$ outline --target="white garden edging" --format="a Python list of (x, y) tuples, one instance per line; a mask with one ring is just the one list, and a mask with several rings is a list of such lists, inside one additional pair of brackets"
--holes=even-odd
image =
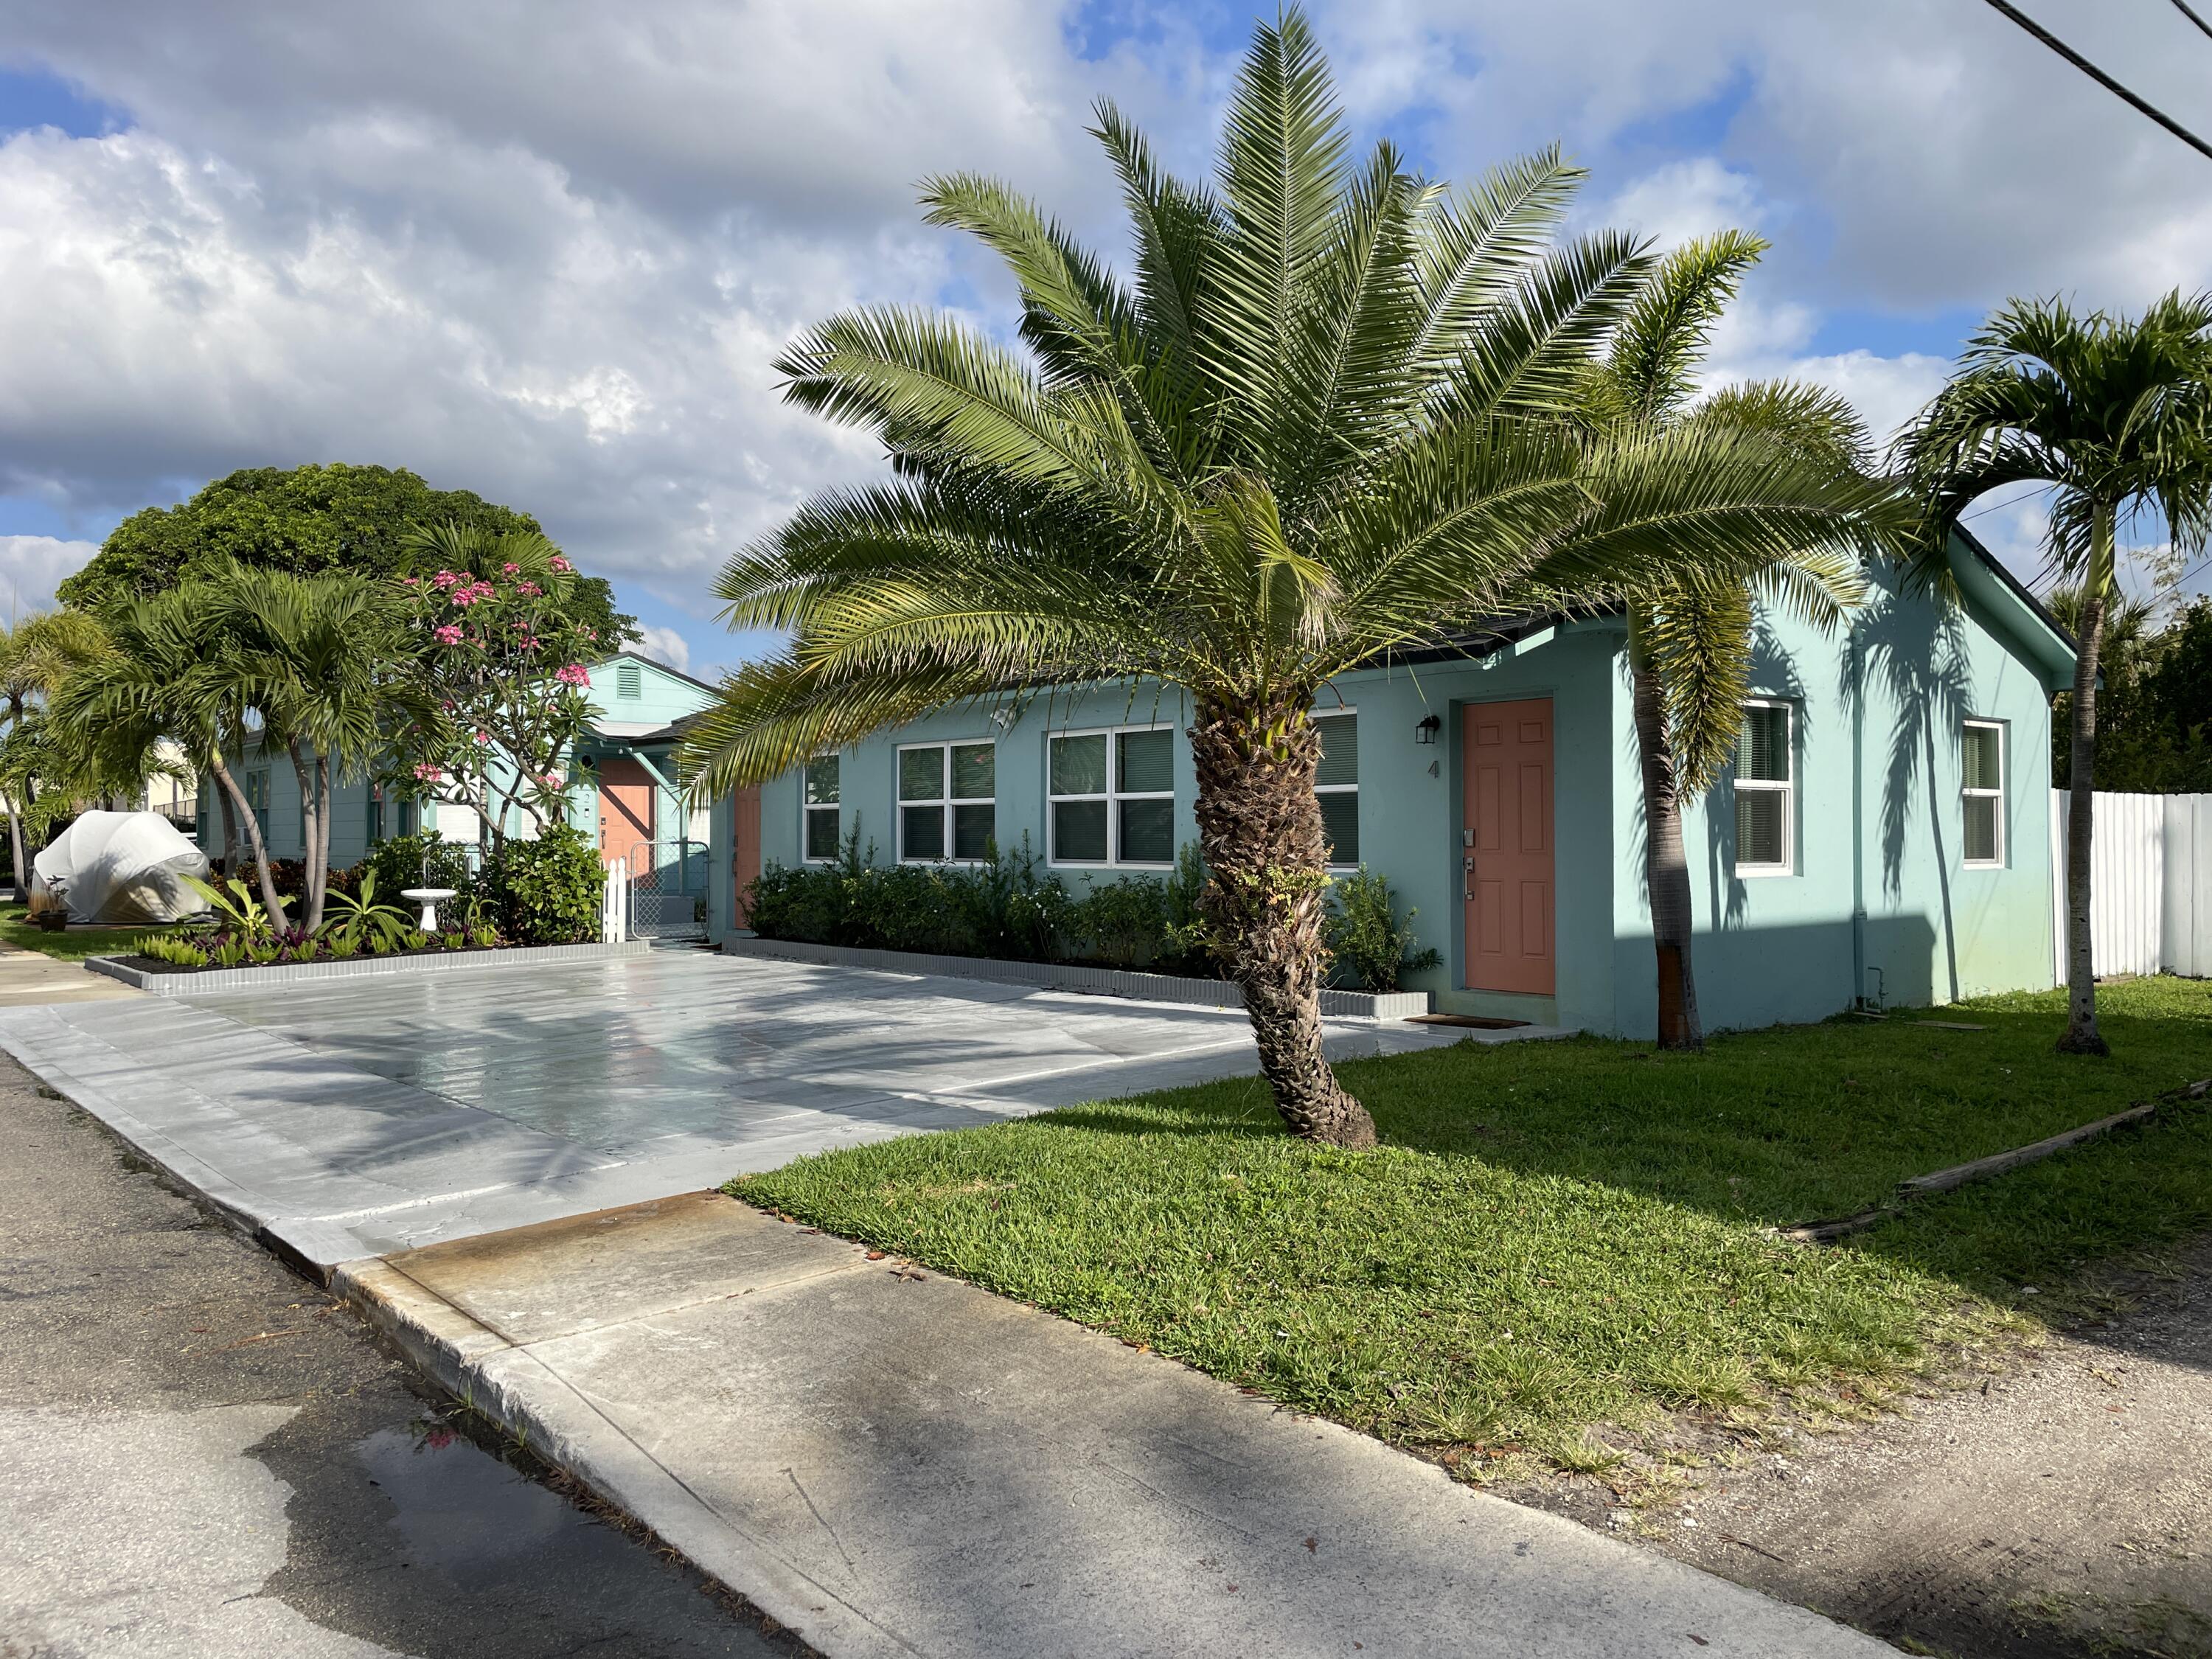
[(96, 957), (85, 959), (84, 967), (155, 995), (184, 996), (368, 975), (447, 972), (473, 968), (503, 969), (585, 960), (623, 958), (648, 954), (653, 947), (648, 940), (610, 944), (597, 943), (443, 952), (158, 973), (128, 966), (117, 958)]
[[(1229, 981), (1153, 974), (1079, 964), (1034, 963), (821, 945), (726, 935), (721, 947), (726, 954), (830, 965), (1035, 986), (1039, 988), (1228, 1009), (1243, 1007), (1241, 989)], [(1429, 993), (1371, 994), (1326, 988), (1321, 992), (1321, 1011), (1328, 1018), (1384, 1021), (1406, 1019), (1431, 1011)]]

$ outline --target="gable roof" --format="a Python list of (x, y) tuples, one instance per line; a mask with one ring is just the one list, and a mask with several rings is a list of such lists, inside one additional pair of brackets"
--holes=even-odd
[(718, 688), (665, 662), (630, 648), (625, 648), (592, 661), (588, 666), (595, 670), (623, 660), (635, 662), (710, 694), (718, 694)]
[[(1952, 531), (1953, 568), (1966, 595), (1979, 602), (2042, 672), (2045, 684), (2054, 691), (2070, 684), (2078, 653), (2078, 643), (2041, 601), (1972, 533), (1955, 525)], [(1967, 556), (1961, 560), (1957, 554), (1962, 547)]]

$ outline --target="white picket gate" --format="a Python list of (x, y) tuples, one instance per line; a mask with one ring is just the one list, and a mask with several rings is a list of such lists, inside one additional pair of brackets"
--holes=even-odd
[[(2092, 877), (2092, 954), (2097, 975), (2169, 972), (2199, 977), (2212, 972), (2212, 796), (2097, 793)], [(2055, 970), (2060, 984), (2066, 979), (2066, 866), (2068, 793), (2053, 790), (2051, 832)]]
[(628, 941), (630, 929), (630, 888), (627, 860), (617, 859), (605, 863), (600, 938), (601, 943), (619, 944)]

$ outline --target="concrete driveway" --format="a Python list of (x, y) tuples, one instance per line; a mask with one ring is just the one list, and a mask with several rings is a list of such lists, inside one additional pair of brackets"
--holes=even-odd
[[(319, 1266), (698, 1190), (811, 1152), (918, 1131), (970, 1127), (1042, 1109), (1257, 1069), (1243, 1014), (879, 972), (665, 951), (642, 958), (355, 979), (240, 994), (0, 1009), (0, 1047), (276, 1243)], [(1464, 1031), (1346, 1024), (1330, 1028), (1333, 1053), (1376, 1053), (1451, 1041)]]

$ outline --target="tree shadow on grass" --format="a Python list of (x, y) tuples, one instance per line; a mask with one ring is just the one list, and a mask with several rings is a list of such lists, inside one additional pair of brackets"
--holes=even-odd
[[(1610, 1187), (1748, 1226), (1775, 1227), (1851, 1215), (1890, 1201), (1899, 1181), (2033, 1142), (2212, 1073), (2212, 986), (2167, 981), (2108, 988), (2103, 1001), (2116, 1054), (2110, 1061), (2064, 1060), (2050, 1053), (2060, 1008), (2050, 996), (1898, 1013), (1881, 1024), (1851, 1020), (1717, 1036), (1704, 1056), (1661, 1054), (1642, 1045), (1589, 1038), (1517, 1045), (1466, 1045), (1340, 1065), (1339, 1075), (1375, 1115), (1386, 1148)], [(1900, 1218), (1836, 1245), (1987, 1289), (2063, 1276), (2089, 1262), (2212, 1231), (2212, 1102), (1913, 1206)], [(1103, 1133), (1199, 1138), (1233, 1144), (1289, 1144), (1261, 1082), (1245, 1079), (1060, 1110), (1042, 1121)], [(1969, 1023), (1986, 1029), (1959, 1031), (1922, 1021)]]

